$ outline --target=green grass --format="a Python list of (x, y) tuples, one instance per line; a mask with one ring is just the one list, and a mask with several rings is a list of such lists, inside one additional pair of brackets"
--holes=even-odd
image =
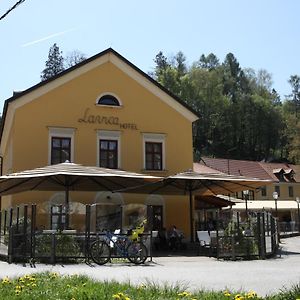
[(0, 284), (0, 299), (30, 299), (77, 300), (100, 299), (135, 300), (139, 299), (156, 300), (166, 300), (170, 299), (189, 300), (195, 299), (200, 300), (244, 300), (248, 299), (285, 300), (293, 300), (300, 299), (300, 287), (298, 284), (289, 290), (282, 290), (277, 294), (263, 298), (259, 298), (254, 292), (240, 292), (222, 291), (218, 292), (206, 291), (199, 291), (192, 294), (186, 291), (185, 287), (179, 285), (171, 286), (162, 286), (148, 282), (143, 285), (137, 286), (133, 286), (128, 283), (106, 282), (96, 282), (84, 276), (61, 276), (56, 273), (40, 273), (33, 275), (26, 275), (22, 277), (11, 279), (6, 277), (1, 279)]

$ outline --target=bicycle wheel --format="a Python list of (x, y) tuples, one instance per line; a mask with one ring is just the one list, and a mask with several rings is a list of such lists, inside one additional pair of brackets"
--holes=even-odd
[(135, 264), (140, 264), (144, 263), (147, 258), (147, 250), (146, 246), (143, 243), (133, 242), (127, 247), (127, 257), (129, 261)]
[(110, 259), (111, 256), (110, 249), (106, 242), (102, 241), (96, 241), (92, 243), (90, 249), (90, 254), (92, 259), (96, 264), (103, 265), (107, 263)]

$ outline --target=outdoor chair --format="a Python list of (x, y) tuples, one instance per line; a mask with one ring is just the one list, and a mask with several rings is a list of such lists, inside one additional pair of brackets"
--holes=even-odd
[(197, 231), (197, 236), (199, 243), (198, 251), (198, 255), (200, 255), (200, 250), (202, 253), (203, 249), (204, 251), (208, 251), (210, 255), (211, 245), (211, 238), (208, 231)]

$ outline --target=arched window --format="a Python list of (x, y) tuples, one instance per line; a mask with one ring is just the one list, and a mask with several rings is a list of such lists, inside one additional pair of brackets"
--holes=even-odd
[(101, 96), (97, 103), (99, 105), (116, 106), (120, 106), (120, 103), (118, 99), (114, 96), (109, 94), (104, 94), (106, 95)]

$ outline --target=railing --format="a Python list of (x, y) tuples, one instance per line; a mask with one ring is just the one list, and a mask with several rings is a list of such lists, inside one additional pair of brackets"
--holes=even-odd
[[(88, 235), (84, 232), (77, 232), (73, 230), (53, 231), (55, 230), (45, 230), (42, 232), (35, 232), (25, 235), (21, 233), (16, 233), (12, 231), (10, 240), (12, 241), (11, 250), (9, 254), (10, 260), (11, 261), (29, 260), (34, 261), (46, 262), (54, 264), (59, 261), (62, 262), (72, 262), (76, 260), (89, 261), (89, 251), (90, 245), (96, 238), (105, 239), (105, 233), (96, 233), (92, 232)], [(152, 260), (151, 241), (152, 239), (151, 234), (142, 234), (141, 237), (148, 251), (148, 257)], [(120, 253), (114, 251), (112, 248), (112, 258), (121, 258)], [(119, 238), (127, 236), (126, 234), (117, 234)]]
[[(209, 242), (210, 243), (208, 252), (210, 256), (214, 256), (218, 258), (229, 258), (233, 260), (240, 258), (244, 258), (248, 259), (255, 258), (259, 258), (263, 259), (276, 253), (278, 246), (278, 233), (276, 225), (276, 221), (269, 213), (257, 213), (244, 222), (240, 222), (238, 214), (234, 222), (232, 219), (226, 226), (226, 228), (208, 232), (210, 237)], [(208, 248), (206, 243), (205, 248)]]

